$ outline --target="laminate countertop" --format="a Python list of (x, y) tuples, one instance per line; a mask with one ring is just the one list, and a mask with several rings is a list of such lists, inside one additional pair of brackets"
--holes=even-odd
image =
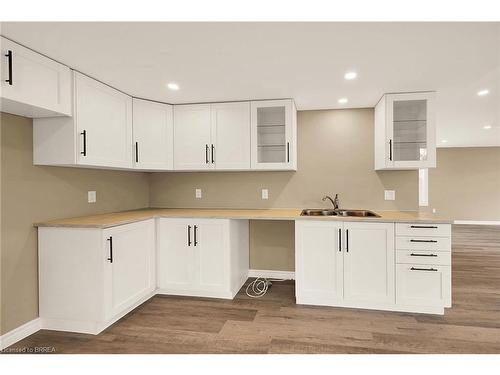
[(107, 228), (158, 217), (173, 218), (208, 218), (231, 219), (266, 220), (317, 220), (350, 221), (383, 222), (407, 222), (438, 223), (451, 224), (452, 220), (445, 218), (441, 218), (431, 214), (427, 214), (416, 211), (374, 211), (381, 217), (340, 217), (330, 216), (326, 217), (318, 216), (300, 216), (302, 209), (206, 209), (202, 208), (198, 209), (162, 208), (147, 208), (143, 209), (95, 215), (52, 220), (43, 222), (35, 223), (35, 227), (63, 227), (86, 228)]

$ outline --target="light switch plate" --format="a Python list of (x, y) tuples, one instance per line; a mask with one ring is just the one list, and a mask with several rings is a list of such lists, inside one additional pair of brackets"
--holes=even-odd
[(95, 203), (96, 201), (96, 191), (88, 191), (88, 203)]
[(384, 190), (385, 201), (386, 200), (395, 200), (395, 190)]
[(195, 195), (196, 199), (201, 199), (202, 197), (202, 190), (198, 188), (196, 189), (195, 190)]
[(262, 189), (261, 193), (261, 197), (263, 200), (267, 200), (268, 198), (268, 189)]

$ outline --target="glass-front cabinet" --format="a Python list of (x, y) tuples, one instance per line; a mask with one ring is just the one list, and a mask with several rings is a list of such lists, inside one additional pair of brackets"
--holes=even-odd
[(409, 93), (387, 94), (383, 96), (375, 108), (375, 170), (390, 169), (409, 169), (432, 168), (436, 166), (435, 117), (435, 92), (419, 92), (417, 93)]
[(261, 101), (253, 101), (251, 104), (251, 142), (252, 146), (251, 153), (251, 165), (252, 169), (268, 170), (296, 170), (296, 109), (293, 100), (289, 99), (283, 100)]

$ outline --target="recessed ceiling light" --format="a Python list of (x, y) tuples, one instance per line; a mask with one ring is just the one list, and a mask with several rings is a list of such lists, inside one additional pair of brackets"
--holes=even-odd
[(443, 143), (447, 143), (449, 141), (445, 139), (444, 139), (440, 141)]
[(484, 96), (488, 94), (489, 94), (489, 90), (488, 89), (484, 89), (477, 92), (478, 97), (479, 96)]
[(178, 84), (174, 82), (171, 82), (167, 84), (167, 87), (171, 90), (175, 90), (173, 91), (179, 90), (179, 86)]
[(482, 129), (488, 130), (492, 128), (492, 126), (490, 125), (486, 125), (482, 127), (484, 128)]
[(348, 101), (348, 99), (346, 98), (342, 98), (338, 100), (338, 103), (343, 104), (347, 103)]
[(355, 72), (347, 72), (346, 74), (345, 72), (344, 78), (347, 80), (351, 80), (356, 78), (357, 77), (357, 73)]

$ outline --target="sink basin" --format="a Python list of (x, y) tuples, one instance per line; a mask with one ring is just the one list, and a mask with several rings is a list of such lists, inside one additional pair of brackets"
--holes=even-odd
[(305, 209), (301, 212), (301, 216), (331, 216), (354, 217), (380, 217), (380, 215), (368, 210), (363, 210), (341, 209), (336, 210), (330, 209)]
[(331, 209), (305, 209), (301, 212), (301, 216), (337, 216), (337, 212), (335, 210)]
[(380, 215), (368, 210), (356, 210), (344, 209), (340, 209), (335, 211), (337, 215), (337, 216), (350, 217), (380, 217)]

